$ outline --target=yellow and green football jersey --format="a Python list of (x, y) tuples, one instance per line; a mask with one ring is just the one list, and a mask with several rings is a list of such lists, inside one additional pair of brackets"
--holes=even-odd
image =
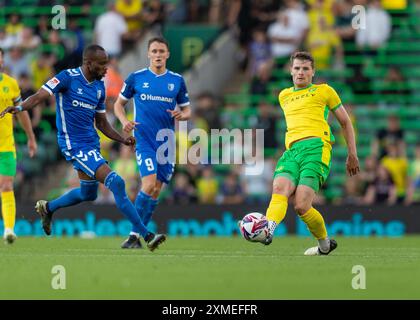
[(286, 149), (289, 149), (293, 142), (299, 140), (309, 137), (318, 137), (327, 142), (333, 144), (335, 139), (327, 122), (329, 112), (334, 110), (341, 106), (341, 101), (335, 90), (327, 84), (312, 84), (305, 88), (297, 89), (293, 87), (282, 90), (279, 95), (279, 103), (284, 113), (287, 127), (286, 137), (285, 141)]
[[(0, 73), (0, 112), (1, 112), (8, 107), (13, 106), (21, 100), (19, 87), (17, 81), (13, 78), (3, 73)], [(8, 113), (4, 117), (0, 119), (0, 152), (15, 152), (15, 147), (13, 133), (13, 118), (12, 114)]]

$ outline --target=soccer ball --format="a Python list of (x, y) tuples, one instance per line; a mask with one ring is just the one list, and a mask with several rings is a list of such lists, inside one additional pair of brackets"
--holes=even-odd
[(241, 233), (246, 240), (253, 242), (258, 242), (264, 240), (268, 235), (269, 230), (268, 227), (268, 222), (266, 218), (263, 214), (257, 212), (253, 212), (244, 216), (244, 217), (240, 222), (240, 229)]

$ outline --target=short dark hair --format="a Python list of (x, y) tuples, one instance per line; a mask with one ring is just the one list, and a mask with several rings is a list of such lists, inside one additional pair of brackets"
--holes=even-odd
[(293, 66), (293, 62), (295, 59), (302, 60), (309, 60), (311, 63), (312, 68), (314, 68), (314, 59), (310, 53), (308, 52), (302, 51), (298, 51), (300, 52), (296, 52), (291, 55), (290, 60), (290, 61)]
[(105, 49), (99, 45), (93, 44), (88, 46), (83, 50), (83, 59), (85, 59), (92, 54), (94, 54), (98, 51), (104, 51), (105, 53)]
[(169, 52), (169, 44), (168, 42), (165, 38), (161, 37), (155, 37), (151, 38), (148, 42), (148, 50), (153, 42), (157, 42), (165, 44)]

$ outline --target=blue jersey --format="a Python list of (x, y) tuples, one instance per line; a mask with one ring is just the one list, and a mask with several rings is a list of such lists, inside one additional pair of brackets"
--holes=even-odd
[(134, 98), (134, 121), (139, 123), (134, 132), (136, 138), (138, 151), (145, 147), (149, 147), (155, 150), (164, 142), (156, 139), (157, 133), (162, 129), (168, 129), (174, 131), (175, 127), (175, 120), (167, 110), (174, 110), (177, 104), (182, 108), (190, 104), (185, 82), (182, 76), (168, 70), (163, 74), (157, 75), (148, 68), (144, 68), (129, 75), (125, 82), (119, 96), (126, 100)]
[(47, 82), (41, 87), (51, 94), (54, 94), (56, 98), (56, 119), (58, 143), (61, 150), (75, 150), (89, 146), (99, 148), (99, 137), (94, 126), (94, 121), (96, 112), (105, 113), (105, 89), (104, 82), (96, 80), (88, 82), (83, 73), (80, 67), (76, 69), (68, 69), (61, 72)]

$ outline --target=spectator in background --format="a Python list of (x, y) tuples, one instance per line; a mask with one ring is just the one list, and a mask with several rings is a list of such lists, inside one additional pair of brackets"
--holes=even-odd
[(251, 16), (252, 6), (252, 0), (231, 0), (229, 4), (229, 8), (226, 21), (227, 26), (233, 29), (238, 28), (238, 33), (239, 43), (242, 48), (245, 48), (248, 44), (251, 38), (252, 30), (254, 26)]
[(378, 162), (377, 158), (373, 155), (369, 155), (369, 156), (365, 158), (364, 164), (364, 168), (358, 176), (360, 180), (361, 193), (364, 194), (366, 193), (369, 186), (370, 185), (375, 181), (377, 173)]
[(111, 56), (109, 59), (108, 69), (104, 79), (106, 91), (106, 105), (110, 104), (111, 110), (112, 110), (114, 104), (117, 99), (122, 88), (124, 83), (124, 80), (120, 73), (118, 69), (118, 61), (115, 56)]
[(111, 57), (119, 57), (122, 51), (122, 42), (123, 38), (128, 36), (128, 26), (124, 18), (116, 9), (115, 5), (112, 1), (108, 6), (108, 11), (100, 15), (97, 19), (95, 23), (94, 32), (94, 38), (96, 43), (104, 48)]
[(34, 30), (32, 28), (28, 27), (25, 26), (18, 35), (17, 41), (17, 45), (23, 49), (27, 51), (29, 51), (37, 48), (41, 43), (41, 39), (38, 35), (34, 34)]
[(380, 0), (371, 0), (366, 11), (366, 27), (357, 29), (356, 34), (356, 43), (358, 47), (362, 49), (366, 49), (369, 53), (376, 54), (376, 51), (385, 44), (389, 37), (391, 32), (391, 19), (389, 14), (382, 8)]
[(69, 52), (65, 59), (66, 59), (68, 68), (76, 68), (82, 64), (83, 60), (82, 58), (83, 54), (83, 50), (85, 46), (86, 42), (83, 29), (79, 27), (77, 20), (73, 18), (69, 20), (68, 25), (67, 42), (70, 42), (66, 46)]
[(60, 32), (57, 30), (50, 30), (48, 37), (48, 42), (46, 45), (48, 52), (52, 54), (53, 62), (53, 67), (56, 73), (60, 71), (67, 68), (67, 63), (66, 59), (67, 53), (67, 49), (65, 44), (60, 35)]
[(140, 38), (142, 31), (143, 24), (142, 13), (143, 5), (142, 0), (115, 0), (115, 8), (118, 13), (123, 16), (127, 24), (127, 29), (129, 36), (126, 40), (134, 41)]
[(350, 205), (358, 205), (362, 203), (361, 181), (361, 179), (360, 175), (349, 177), (348, 175), (346, 178), (345, 189), (345, 193), (343, 198), (340, 204), (345, 206)]
[(27, 56), (24, 55), (24, 53), (20, 47), (16, 46), (15, 46), (10, 49), (8, 53), (5, 54), (4, 61), (4, 67), (8, 70), (10, 75), (15, 78), (19, 78), (20, 74), (27, 73), (29, 69), (29, 64)]
[(273, 64), (271, 61), (267, 61), (267, 62), (260, 64), (259, 68), (258, 68), (256, 76), (252, 79), (250, 87), (250, 93), (253, 94), (265, 95), (269, 94), (269, 90), (268, 86), (270, 82), (271, 76), (272, 74)]
[(165, 9), (166, 13), (166, 21), (170, 23), (177, 24), (182, 24), (186, 22), (188, 17), (188, 10), (186, 0), (172, 0), (174, 1), (167, 2), (166, 5)]
[(145, 23), (148, 29), (152, 29), (157, 32), (161, 34), (165, 20), (165, 8), (160, 0), (150, 0), (145, 3), (142, 16)]
[(195, 117), (199, 118), (203, 121), (200, 127), (210, 133), (210, 129), (217, 129), (221, 128), (220, 117), (220, 112), (217, 99), (211, 92), (203, 92), (196, 97), (195, 106)]
[(196, 202), (197, 198), (195, 194), (195, 189), (191, 184), (188, 177), (185, 173), (180, 172), (175, 175), (173, 185), (173, 190), (171, 194), (170, 202), (177, 204), (185, 205)]
[(406, 155), (406, 148), (404, 140), (404, 131), (401, 129), (399, 117), (395, 115), (390, 115), (388, 118), (388, 124), (387, 128), (381, 129), (377, 133), (375, 138), (372, 143), (371, 150), (371, 154), (380, 159), (384, 157), (387, 153), (386, 145), (395, 144), (398, 146), (398, 154), (402, 155)]
[[(252, 137), (253, 139), (251, 143), (248, 142), (244, 144), (243, 153), (246, 160), (245, 163), (238, 168), (238, 175), (241, 179), (241, 182), (244, 186), (247, 197), (246, 198), (248, 203), (261, 203), (269, 200), (271, 195), (272, 185), (272, 179), (275, 166), (275, 159), (268, 157), (264, 157), (264, 146), (257, 138), (256, 130), (252, 130)], [(250, 161), (252, 159), (255, 161)]]
[(37, 24), (34, 31), (36, 35), (38, 35), (41, 39), (43, 42), (47, 42), (49, 33), (51, 30), (50, 24), (48, 16), (42, 15), (44, 16), (40, 16), (37, 22)]
[[(307, 41), (307, 45), (310, 51), (316, 62), (316, 66), (317, 70), (321, 70), (330, 69), (334, 65), (338, 65), (343, 66), (343, 50), (339, 36), (335, 32), (331, 27), (327, 25), (325, 18), (321, 16), (318, 20), (317, 28), (313, 28), (309, 31)], [(335, 54), (335, 59), (332, 59), (332, 55), (333, 51)]]
[[(23, 102), (26, 98), (36, 93), (35, 92), (34, 87), (33, 87), (31, 79), (27, 73), (25, 73), (20, 75), (18, 79), (19, 86), (21, 90), (21, 96)], [(41, 131), (38, 127), (41, 120), (42, 111), (41, 107), (37, 107), (29, 110), (28, 111), (31, 121), (32, 126), (36, 137), (38, 139), (41, 132)]]
[(352, 21), (355, 15), (352, 11), (352, 7), (353, 5), (351, 0), (337, 0), (333, 5), (333, 10), (335, 17), (335, 23), (334, 27), (337, 34), (341, 39), (344, 45), (345, 55), (349, 54), (354, 51), (345, 44), (351, 45), (355, 43), (356, 29), (352, 27)]
[(257, 26), (262, 26), (265, 30), (272, 23), (277, 19), (277, 13), (280, 8), (281, 2), (276, 0), (254, 0), (252, 2), (251, 17), (253, 21), (253, 30)]
[[(384, 79), (380, 93), (381, 94), (405, 95), (410, 94), (410, 90), (407, 87), (407, 82), (403, 75), (397, 66), (390, 66), (387, 71), (387, 73)], [(396, 107), (400, 107), (399, 103)]]
[(370, 184), (363, 199), (363, 204), (368, 205), (385, 203), (391, 205), (395, 204), (397, 199), (397, 195), (396, 188), (392, 179), (392, 178), (387, 170), (384, 166), (380, 165), (377, 169), (377, 176), (371, 185)]
[(214, 176), (213, 170), (211, 166), (205, 166), (202, 171), (200, 177), (197, 182), (197, 192), (199, 203), (204, 204), (213, 204), (216, 202), (216, 198), (218, 194), (219, 189), (219, 185), (217, 180)]
[(272, 178), (275, 165), (275, 159), (267, 157), (265, 158), (258, 159), (259, 163), (263, 163), (263, 169), (261, 174), (261, 168), (254, 164), (243, 164), (240, 168), (240, 174), (241, 182), (243, 183), (246, 195), (246, 201), (249, 203), (264, 203), (269, 200), (272, 188)]
[(292, 53), (298, 49), (306, 34), (309, 24), (305, 12), (298, 10), (292, 9), (290, 10), (284, 10), (278, 12), (277, 20), (268, 27), (267, 33), (271, 43), (271, 52), (274, 59), (288, 59)]
[(387, 155), (383, 157), (381, 161), (381, 165), (389, 172), (394, 183), (396, 188), (397, 196), (397, 202), (402, 203), (406, 195), (407, 181), (408, 175), (408, 162), (405, 156), (399, 153), (399, 149), (397, 144), (393, 143), (387, 145)]
[(277, 137), (276, 123), (280, 117), (280, 115), (273, 106), (265, 101), (261, 101), (258, 106), (258, 112), (257, 116), (253, 117), (249, 121), (250, 126), (257, 129), (264, 129), (264, 148), (277, 149), (279, 145)]
[(0, 27), (0, 48), (1, 48), (6, 51), (7, 51), (17, 43), (17, 39), (7, 34), (4, 28), (2, 27)]
[(220, 192), (221, 192), (221, 200), (222, 204), (240, 204), (244, 202), (245, 198), (244, 190), (240, 183), (239, 179), (236, 173), (230, 172), (224, 179)]
[(332, 12), (332, 8), (335, 1), (333, 0), (306, 0), (306, 2), (310, 7), (307, 14), (308, 16), (308, 20), (310, 25), (310, 29), (315, 29), (319, 27), (319, 20), (322, 19), (324, 20), (327, 28), (333, 27), (335, 20), (334, 13)]
[(32, 61), (30, 68), (34, 87), (39, 88), (45, 83), (53, 76), (54, 72), (52, 65), (52, 59), (50, 54), (46, 52), (42, 52), (36, 59)]
[(80, 13), (74, 13), (72, 14), (72, 18), (77, 19), (89, 16), (89, 15), (91, 11), (91, 6), (90, 1), (82, 0), (66, 0), (65, 3), (66, 9), (77, 7), (81, 9)]
[(271, 61), (272, 56), (271, 55), (271, 48), (266, 32), (262, 27), (257, 27), (259, 28), (254, 29), (252, 33), (252, 40), (249, 46), (249, 50), (248, 57), (249, 55), (248, 64), (248, 73), (251, 79), (256, 76), (261, 65)]
[(10, 37), (13, 38), (13, 42), (16, 43), (18, 40), (19, 33), (21, 32), (24, 26), (21, 22), (21, 18), (19, 14), (15, 13), (11, 13), (13, 14), (10, 14), (8, 22), (5, 27), (6, 34)]
[(407, 192), (407, 196), (405, 202), (406, 205), (409, 205), (413, 203), (420, 203), (420, 143), (417, 143), (415, 150), (415, 157), (411, 163), (410, 161), (409, 170), (409, 186)]

